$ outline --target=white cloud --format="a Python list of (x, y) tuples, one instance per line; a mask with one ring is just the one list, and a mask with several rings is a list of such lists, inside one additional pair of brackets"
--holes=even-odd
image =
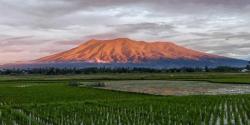
[(0, 63), (9, 63), (9, 62), (34, 59), (43, 56), (65, 50), (78, 45), (82, 41), (93, 38), (103, 38), (105, 39), (119, 37), (128, 37), (139, 40), (166, 40), (175, 41), (179, 44), (195, 49), (221, 55), (245, 59), (249, 59), (250, 46), (246, 44), (250, 43), (249, 31), (250, 27), (250, 10), (249, 12), (250, 0), (186, 0), (184, 3), (183, 0), (142, 0), (138, 1), (130, 0), (70, 0), (72, 1), (64, 0), (0, 0), (0, 15), (5, 15), (0, 18), (0, 42), (1, 48), (0, 59)]

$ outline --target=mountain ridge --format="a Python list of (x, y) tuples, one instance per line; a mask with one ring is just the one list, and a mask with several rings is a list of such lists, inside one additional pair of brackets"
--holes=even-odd
[(128, 67), (151, 68), (159, 69), (172, 68), (180, 68), (184, 67), (193, 68), (216, 67), (220, 66), (239, 67), (245, 67), (248, 63), (247, 61), (243, 60), (225, 57), (206, 53), (194, 50), (177, 45), (172, 42), (161, 42), (163, 41), (153, 42), (137, 41), (126, 38), (116, 38), (118, 39), (106, 40), (99, 40), (93, 39), (85, 42), (76, 47), (69, 50), (48, 56), (43, 57), (38, 59), (20, 63), (3, 65), (2, 67), (6, 68), (44, 68), (48, 67), (63, 68), (77, 68), (100, 67), (109, 67), (113, 68), (122, 67)]
[(223, 57), (215, 55), (205, 53), (198, 51), (193, 50), (179, 46), (171, 42), (154, 42), (136, 41), (126, 38), (116, 38), (118, 39), (106, 40), (97, 40), (93, 39), (86, 42), (70, 50), (59, 53), (49, 56), (43, 57), (34, 61), (39, 62), (46, 62), (69, 61), (82, 61), (96, 63), (134, 63), (140, 63), (146, 61), (158, 60), (163, 59), (185, 59), (198, 60), (202, 58), (223, 58)]

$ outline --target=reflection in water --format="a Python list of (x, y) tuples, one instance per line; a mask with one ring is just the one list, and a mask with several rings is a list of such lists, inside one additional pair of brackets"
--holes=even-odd
[(200, 94), (208, 95), (229, 94), (245, 94), (250, 93), (250, 85), (244, 84), (228, 84), (216, 83), (212, 83), (201, 81), (174, 81), (154, 80), (128, 80), (124, 81), (111, 81), (105, 82), (105, 86), (99, 88), (107, 89), (123, 91), (135, 92), (152, 94), (161, 95), (202, 95)]

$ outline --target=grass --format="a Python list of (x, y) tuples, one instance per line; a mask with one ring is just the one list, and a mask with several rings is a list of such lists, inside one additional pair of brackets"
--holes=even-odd
[(19, 125), (143, 125), (171, 125), (175, 124), (196, 125), (204, 124), (207, 125), (232, 124), (243, 125), (250, 124), (250, 94), (238, 95), (220, 95), (212, 96), (208, 95), (174, 96), (159, 96), (143, 94), (104, 90), (91, 88), (79, 87), (71, 87), (66, 84), (71, 80), (82, 81), (91, 81), (106, 80), (110, 81), (115, 80), (183, 80), (208, 81), (226, 83), (250, 83), (250, 74), (218, 73), (201, 73), (187, 74), (184, 73), (180, 74), (103, 74), (81, 75), (49, 76), (34, 75), (16, 76), (0, 76), (0, 125), (10, 125), (14, 124)]
[(32, 82), (30, 81), (39, 82), (43, 81), (46, 82), (56, 82), (60, 81), (61, 82), (65, 81), (66, 82), (70, 80), (86, 81), (97, 80), (181, 80), (188, 81), (186, 80), (197, 81), (204, 81), (224, 83), (250, 83), (250, 73), (206, 73), (203, 72), (199, 73), (130, 73), (110, 74), (91, 74), (71, 75), (50, 75), (52, 76), (44, 75), (15, 75), (11, 76), (11, 75), (0, 76), (0, 83), (8, 82), (9, 83), (13, 81), (14, 84), (18, 81), (27, 81)]
[(56, 83), (54, 84), (47, 84), (33, 85), (33, 83), (30, 83), (31, 86), (27, 87), (18, 87), (18, 84), (13, 84), (7, 85), (5, 84), (0, 86), (0, 101), (6, 103), (10, 105), (35, 103), (54, 103), (69, 102), (95, 100), (105, 99), (109, 100), (118, 99), (124, 99), (135, 98), (137, 94), (129, 93), (123, 93), (111, 91), (104, 90), (100, 90), (89, 88), (84, 88), (70, 87), (65, 84)]
[(64, 84), (44, 84), (34, 85), (30, 83), (31, 86), (27, 87), (15, 87), (19, 84), (0, 85), (0, 96), (0, 123), (8, 125), (15, 123), (21, 125), (79, 125), (83, 124), (92, 125), (101, 125), (126, 124), (139, 125), (143, 124), (147, 125), (158, 124), (156, 125), (188, 124), (197, 125), (210, 123), (215, 125), (218, 121), (222, 124), (226, 122), (233, 124), (241, 125), (249, 123), (250, 109), (248, 108), (250, 105), (250, 95), (230, 95), (208, 96), (157, 96), (142, 94), (131, 93), (85, 88), (70, 87)]

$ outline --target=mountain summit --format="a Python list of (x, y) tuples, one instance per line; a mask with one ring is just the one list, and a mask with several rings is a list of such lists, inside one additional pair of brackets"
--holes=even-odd
[(70, 50), (64, 52), (49, 56), (38, 59), (37, 62), (59, 62), (80, 61), (92, 63), (142, 63), (147, 61), (166, 60), (200, 60), (206, 58), (225, 58), (219, 56), (208, 54), (182, 47), (170, 42), (152, 42), (136, 41), (126, 38), (117, 38), (119, 39), (107, 40), (90, 40), (79, 46)]

